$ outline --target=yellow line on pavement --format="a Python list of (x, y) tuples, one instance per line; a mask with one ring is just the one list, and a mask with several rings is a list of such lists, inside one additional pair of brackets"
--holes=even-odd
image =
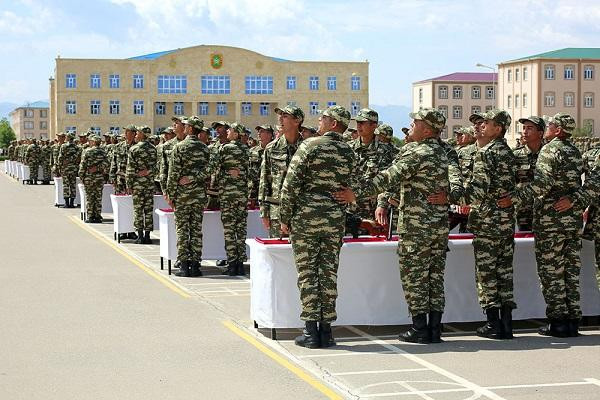
[(225, 326), (237, 335), (251, 344), (264, 354), (266, 355), (293, 373), (301, 379), (309, 384), (323, 394), (329, 399), (336, 400), (340, 400), (344, 398), (304, 370), (295, 365), (285, 358), (263, 344), (258, 340), (242, 330), (231, 321), (222, 321)]
[(100, 234), (87, 226), (79, 219), (75, 216), (70, 216), (69, 218), (72, 222), (112, 248), (133, 264), (174, 292), (185, 298), (191, 298), (191, 296), (164, 276), (156, 272), (138, 260), (133, 257), (110, 240)]

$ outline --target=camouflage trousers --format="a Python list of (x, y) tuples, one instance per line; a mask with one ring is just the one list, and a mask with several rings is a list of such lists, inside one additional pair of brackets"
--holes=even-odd
[(448, 241), (448, 233), (446, 230), (443, 235), (426, 238), (428, 245), (424, 246), (424, 238), (405, 234), (399, 238), (398, 251), (401, 282), (408, 307), (409, 313), (413, 316), (434, 311), (443, 312), (445, 307), (444, 286), (444, 275), (447, 245)]
[(270, 219), (269, 224), (270, 222), (269, 231), (269, 237), (272, 238), (283, 238), (288, 236), (284, 234), (283, 234), (281, 230), (281, 228), (280, 221), (276, 219)]
[(35, 180), (36, 182), (39, 178), (38, 175), (40, 163), (32, 163), (29, 165), (30, 169), (30, 178), (33, 182)]
[(134, 223), (134, 228), (138, 231), (142, 230), (147, 231), (153, 231), (153, 222), (154, 202), (153, 198), (154, 194), (154, 189), (152, 186), (148, 188), (138, 189), (133, 190)]
[(86, 179), (84, 182), (84, 186), (86, 198), (86, 212), (89, 218), (96, 218), (101, 217), (103, 184), (101, 180)]
[(116, 176), (114, 184), (114, 188), (115, 194), (122, 194), (126, 192), (126, 182), (125, 177), (121, 176)]
[(530, 204), (526, 206), (517, 209), (516, 216), (517, 223), (519, 231), (532, 231), (533, 217), (533, 210)]
[(220, 203), (221, 207), (221, 220), (223, 224), (225, 247), (228, 262), (240, 261), (242, 262), (246, 261), (246, 246), (245, 242), (247, 234), (247, 216), (246, 199), (242, 198), (239, 200), (229, 200), (221, 199)]
[(44, 163), (42, 166), (43, 173), (42, 180), (45, 181), (50, 181), (51, 179), (51, 167), (49, 163)]
[(502, 237), (492, 237), (476, 235), (473, 240), (473, 245), (475, 260), (476, 279), (479, 303), (484, 310), (494, 307), (499, 308), (504, 305), (508, 305), (512, 308), (516, 308), (516, 304), (514, 300), (513, 270), (514, 239), (512, 233), (510, 236)]
[(176, 210), (174, 214), (176, 227), (177, 239), (177, 259), (181, 261), (202, 261), (202, 247), (203, 233), (202, 229), (203, 217), (203, 212), (205, 201), (203, 198), (202, 200), (182, 205), (176, 205)]
[(290, 237), (294, 255), (295, 263), (298, 273), (298, 287), (300, 292), (301, 308), (301, 321), (317, 321), (332, 322), (337, 319), (336, 309), (337, 291), (337, 274), (339, 263), (339, 255), (342, 244), (343, 231), (339, 235), (325, 236), (314, 236), (292, 233)]
[(65, 171), (62, 176), (63, 180), (63, 194), (64, 198), (76, 198), (76, 183), (77, 173), (73, 171)]
[(542, 293), (546, 303), (546, 314), (548, 318), (563, 318), (576, 319), (581, 318), (579, 278), (581, 266), (580, 256), (581, 242), (577, 232), (537, 232), (535, 240), (535, 248), (537, 267), (542, 289)]

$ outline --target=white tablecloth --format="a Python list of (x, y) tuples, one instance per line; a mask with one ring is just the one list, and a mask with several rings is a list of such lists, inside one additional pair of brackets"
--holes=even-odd
[[(55, 199), (55, 206), (64, 206), (65, 202), (63, 194), (63, 177), (54, 177)], [(74, 204), (77, 205), (81, 205), (81, 197), (79, 191), (80, 190), (76, 190), (76, 196)], [(80, 177), (76, 177), (76, 188), (81, 182)]]
[(4, 160), (3, 167), (3, 171), (4, 173), (8, 173), (9, 169), (10, 160)]
[[(202, 258), (206, 260), (211, 260), (226, 259), (223, 229), (220, 217), (221, 215), (220, 211), (205, 211), (203, 218), (203, 250)], [(177, 241), (174, 218), (173, 212), (167, 212), (160, 210), (155, 210), (156, 214), (159, 216), (160, 224), (160, 256), (168, 260), (175, 260), (177, 256)], [(267, 237), (268, 233), (262, 225), (260, 218), (260, 214), (258, 210), (251, 210), (248, 212), (247, 225), (247, 238), (263, 237)], [(247, 245), (247, 254), (251, 251)], [(167, 238), (166, 242), (162, 238)]]
[[(116, 234), (134, 232), (135, 230), (133, 223), (134, 222), (133, 207), (133, 200), (131, 195), (117, 195), (111, 194), (110, 197), (112, 206), (114, 223), (114, 231)], [(154, 195), (154, 201), (153, 210), (164, 208), (168, 208), (166, 201), (162, 195)], [(159, 222), (158, 218), (153, 218), (153, 230), (159, 230)]]
[[(398, 242), (379, 242), (361, 243), (345, 243), (341, 250), (338, 277), (337, 325), (396, 325), (411, 323), (401, 284), (396, 250)], [(248, 238), (251, 252), (250, 262), (251, 270), (251, 317), (260, 327), (275, 328), (296, 328), (304, 326), (299, 317), (301, 311), (296, 270), (294, 264), (291, 245), (266, 245)], [(477, 300), (472, 240), (450, 240), (445, 273), (445, 288), (446, 304), (443, 320), (447, 322), (478, 321), (485, 319)], [(514, 274), (515, 298), (518, 308), (513, 312), (514, 319), (545, 318), (545, 306), (537, 275), (532, 238), (515, 239)], [(585, 240), (582, 252), (581, 293), (582, 297), (581, 304), (584, 315), (600, 315), (600, 293), (596, 284), (593, 245)]]
[[(104, 184), (102, 194), (102, 206), (101, 213), (112, 213), (112, 205), (110, 195), (114, 193), (114, 186), (111, 184)], [(87, 218), (86, 200), (86, 196), (84, 184), (80, 183), (77, 186), (79, 195), (81, 200), (80, 203), (81, 214), (83, 219)]]
[(18, 180), (22, 182), (27, 181), (30, 179), (30, 167), (26, 165), (20, 163), (18, 175)]

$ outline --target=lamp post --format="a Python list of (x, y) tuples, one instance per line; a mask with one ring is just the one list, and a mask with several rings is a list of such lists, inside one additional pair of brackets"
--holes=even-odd
[(489, 69), (493, 71), (492, 81), (493, 87), (493, 94), (494, 106), (496, 106), (496, 92), (497, 88), (496, 81), (496, 71), (495, 67), (488, 66), (480, 63), (477, 63), (476, 66), (477, 67)]

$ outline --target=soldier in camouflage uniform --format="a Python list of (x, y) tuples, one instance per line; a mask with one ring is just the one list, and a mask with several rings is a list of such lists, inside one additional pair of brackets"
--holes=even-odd
[(240, 142), (240, 137), (244, 131), (244, 126), (238, 123), (234, 123), (229, 126), (227, 139), (230, 142), (220, 147), (218, 154), (218, 174), (219, 196), (221, 211), (221, 219), (223, 226), (226, 252), (228, 265), (227, 269), (229, 276), (241, 275), (245, 274), (243, 263), (246, 259), (246, 248), (245, 241), (247, 233), (247, 198), (248, 176), (248, 151), (246, 146)]
[(155, 179), (159, 179), (158, 180), (162, 193), (166, 193), (167, 182), (168, 176), (168, 169), (169, 159), (167, 155), (166, 150), (171, 151), (173, 146), (177, 142), (168, 143), (171, 139), (175, 138), (175, 130), (171, 127), (166, 127), (162, 132), (163, 138), (163, 142), (156, 146), (157, 154), (157, 169), (158, 173)]
[(185, 117), (172, 116), (173, 125), (167, 132), (165, 138), (165, 143), (161, 146), (160, 163), (159, 169), (161, 188), (166, 186), (168, 177), (170, 162), (170, 155), (174, 146), (180, 141), (179, 137), (185, 138), (184, 130), (185, 128), (183, 121)]
[[(366, 195), (379, 192), (390, 187), (400, 187), (400, 196), (398, 224), (397, 230), (399, 235), (398, 250), (401, 280), (413, 325), (408, 331), (400, 335), (399, 340), (420, 343), (439, 343), (441, 339), (441, 321), (445, 303), (444, 298), (444, 273), (448, 235), (447, 204), (437, 204), (428, 200), (430, 196), (439, 193), (451, 193), (450, 185), (448, 177), (449, 165), (447, 150), (441, 146), (439, 135), (445, 124), (446, 119), (438, 109), (424, 109), (409, 115), (414, 119), (410, 136), (412, 142), (405, 145), (391, 167), (375, 176), (372, 180), (363, 183), (359, 193)], [(355, 199), (347, 190), (336, 193), (337, 200), (349, 202)]]
[[(229, 123), (222, 121), (212, 122), (211, 126), (215, 131), (217, 135), (216, 141), (209, 146), (211, 157), (209, 168), (210, 178), (209, 184), (207, 190), (208, 197), (207, 208), (212, 209), (219, 209), (219, 200), (218, 173), (218, 152), (222, 146), (228, 143), (228, 138), (227, 140)], [(219, 265), (226, 265), (223, 263), (219, 263)]]
[[(517, 165), (516, 177), (517, 189), (532, 181), (534, 176), (535, 168), (540, 150), (543, 144), (543, 137), (545, 129), (545, 123), (542, 118), (535, 116), (530, 116), (532, 117), (519, 119), (519, 123), (523, 124), (523, 131), (521, 137), (521, 146), (516, 148), (513, 151)], [(533, 201), (526, 203), (521, 203), (517, 209), (516, 214), (517, 226), (520, 231), (531, 231), (533, 218)]]
[(63, 179), (63, 194), (65, 201), (65, 208), (74, 208), (74, 202), (76, 195), (76, 180), (79, 167), (81, 153), (78, 147), (74, 142), (74, 133), (70, 132), (67, 135), (67, 140), (60, 148), (58, 158), (58, 163), (60, 172)]
[[(596, 275), (599, 289), (600, 287), (600, 215), (599, 211), (600, 207), (599, 200), (598, 191), (590, 193), (591, 203), (584, 213), (584, 221), (585, 221), (582, 238), (587, 240), (594, 241), (595, 255), (595, 262), (597, 270)], [(582, 156), (584, 164), (585, 179), (586, 185), (591, 181), (594, 174), (600, 172), (600, 147), (597, 138), (592, 138), (591, 148)]]
[(468, 223), (469, 230), (474, 234), (473, 244), (479, 303), (488, 318), (486, 324), (477, 329), (477, 334), (482, 337), (497, 339), (512, 339), (512, 309), (516, 308), (513, 290), (514, 217), (514, 207), (501, 208), (497, 204), (498, 198), (514, 191), (516, 183), (515, 175), (516, 171), (514, 155), (505, 140), (504, 135), (511, 123), (511, 117), (506, 111), (492, 110), (484, 114), (482, 145), (476, 156), (471, 179), (465, 186), (465, 200), (471, 207)]
[(79, 168), (79, 176), (83, 183), (86, 196), (86, 206), (87, 216), (86, 223), (102, 223), (101, 213), (102, 209), (102, 194), (105, 174), (109, 171), (109, 163), (106, 152), (100, 145), (101, 140), (100, 136), (94, 134), (89, 137), (90, 144), (87, 150), (83, 155)]
[(16, 140), (13, 140), (8, 147), (7, 152), (8, 159), (11, 161), (14, 161), (15, 155)]
[(137, 132), (136, 137), (137, 143), (129, 148), (126, 171), (126, 183), (128, 192), (132, 194), (133, 198), (134, 214), (134, 226), (137, 232), (138, 237), (135, 243), (140, 244), (151, 244), (150, 233), (153, 229), (154, 195), (154, 180), (156, 164), (156, 148), (147, 140), (152, 130), (147, 126), (137, 127)]
[(36, 183), (37, 185), (39, 167), (42, 161), (42, 150), (38, 144), (36, 139), (31, 139), (31, 144), (28, 145), (25, 154), (25, 164), (30, 167), (30, 183), (35, 185)]
[(307, 139), (311, 137), (315, 137), (319, 136), (317, 128), (316, 128), (312, 126), (301, 126), (300, 130), (301, 136), (303, 140)]
[[(461, 135), (457, 152), (458, 165), (464, 182), (468, 182), (471, 178), (475, 154), (477, 150), (477, 146), (475, 143), (475, 126), (465, 127), (460, 129)], [(463, 205), (457, 203), (452, 206), (449, 215), (449, 229), (452, 231), (458, 224), (459, 228), (459, 233), (464, 233), (468, 232), (467, 224), (469, 208)], [(484, 121), (481, 116), (473, 114), (469, 119)]]
[(336, 201), (331, 194), (354, 179), (355, 154), (349, 145), (343, 141), (342, 134), (346, 129), (350, 119), (350, 113), (341, 106), (333, 106), (324, 111), (320, 119), (319, 136), (303, 141), (292, 159), (281, 190), (279, 214), (282, 231), (290, 234), (296, 267), (298, 271), (298, 284), (302, 306), (301, 319), (306, 322), (303, 334), (294, 340), (297, 345), (310, 348), (334, 346), (331, 323), (336, 320), (337, 274), (339, 263), (339, 256), (345, 229), (345, 206)]
[(249, 208), (254, 210), (258, 205), (258, 196), (259, 190), (261, 165), (265, 148), (274, 138), (272, 125), (262, 125), (255, 128), (258, 134), (259, 144), (251, 148), (249, 152), (249, 169), (248, 188)]
[(543, 295), (547, 305), (546, 312), (549, 324), (538, 331), (541, 335), (562, 337), (578, 336), (579, 321), (582, 315), (580, 304), (579, 278), (581, 263), (579, 254), (581, 246), (579, 235), (582, 225), (582, 213), (591, 201), (591, 196), (581, 187), (581, 177), (583, 170), (583, 161), (580, 153), (569, 139), (576, 125), (573, 117), (564, 113), (558, 113), (547, 119), (547, 126), (544, 138), (548, 141), (542, 148), (538, 157), (533, 181), (525, 185), (508, 197), (500, 201), (500, 205), (519, 204), (534, 201), (533, 229), (535, 233), (535, 246), (537, 267)]
[(196, 277), (202, 275), (200, 268), (202, 257), (202, 233), (203, 212), (206, 202), (205, 183), (208, 173), (208, 165), (210, 158), (210, 153), (207, 146), (199, 140), (197, 135), (203, 129), (203, 121), (195, 117), (181, 121), (185, 124), (185, 131), (179, 134), (179, 141), (173, 146), (170, 157), (169, 173), (165, 190), (167, 200), (175, 212), (175, 220), (177, 235), (177, 259), (181, 270), (175, 275), (186, 277)]
[(124, 132), (125, 140), (115, 145), (113, 149), (113, 156), (111, 160), (111, 164), (109, 176), (109, 180), (114, 186), (114, 194), (121, 194), (126, 193), (127, 189), (126, 180), (126, 170), (129, 150), (134, 144), (134, 139), (137, 131), (137, 127), (133, 125), (129, 125), (123, 129), (126, 131)]
[(261, 165), (261, 172), (258, 197), (260, 205), (260, 214), (264, 227), (269, 230), (270, 237), (282, 237), (279, 219), (279, 210), (281, 189), (291, 159), (302, 141), (299, 130), (304, 118), (304, 112), (298, 107), (289, 105), (283, 108), (276, 108), (275, 112), (279, 115), (278, 121), (282, 131), (282, 135), (266, 146), (263, 155), (263, 161)]
[(400, 149), (393, 144), (391, 140), (393, 136), (393, 129), (390, 125), (386, 124), (380, 124), (374, 132), (380, 142), (380, 145), (384, 147), (387, 151), (391, 153), (389, 157), (394, 158), (398, 155)]
[(42, 184), (48, 185), (51, 178), (51, 166), (52, 150), (48, 140), (42, 140), (41, 154), (42, 176)]
[(60, 165), (58, 161), (59, 152), (62, 145), (65, 141), (66, 135), (64, 132), (59, 132), (56, 136), (57, 142), (51, 146), (52, 152), (51, 158), (52, 172), (53, 177), (61, 177), (60, 169)]

